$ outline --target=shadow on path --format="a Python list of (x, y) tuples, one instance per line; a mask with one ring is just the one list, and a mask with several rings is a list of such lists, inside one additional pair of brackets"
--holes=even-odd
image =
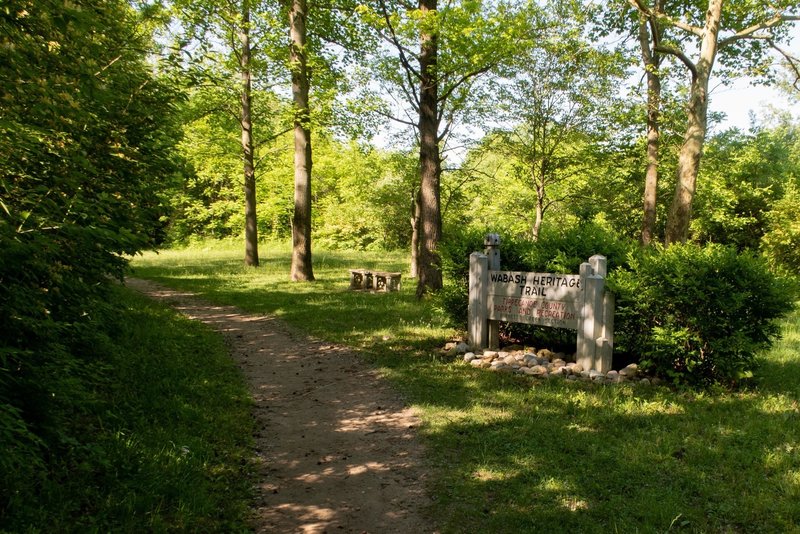
[(367, 364), (347, 349), (313, 340), (271, 317), (248, 315), (233, 307), (213, 305), (199, 300), (190, 293), (175, 291), (148, 281), (129, 278), (126, 285), (157, 300), (163, 301), (190, 318), (207, 324), (224, 335), (252, 393), (256, 423), (255, 442), (259, 468), (255, 520), (256, 532), (296, 532), (421, 533), (434, 531), (422, 514), (429, 504), (425, 490), (425, 474), (422, 448), (416, 436), (417, 417)]

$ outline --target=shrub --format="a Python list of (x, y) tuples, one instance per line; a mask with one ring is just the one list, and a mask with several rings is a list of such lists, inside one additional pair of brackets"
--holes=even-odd
[(530, 245), (524, 258), (524, 262), (531, 271), (567, 273), (578, 273), (581, 263), (585, 262), (593, 255), (600, 254), (606, 257), (609, 271), (624, 263), (627, 259), (628, 253), (632, 248), (633, 243), (623, 239), (607, 229), (595, 223), (586, 223), (581, 225), (565, 228), (551, 228), (544, 232), (538, 241)]
[(630, 269), (616, 271), (611, 277), (611, 284), (617, 294), (617, 305), (615, 323), (617, 348), (639, 356), (642, 366), (677, 383), (704, 385), (719, 383), (731, 385), (752, 374), (758, 351), (769, 346), (780, 331), (774, 320), (784, 315), (792, 308), (792, 293), (781, 279), (772, 274), (764, 260), (749, 253), (738, 253), (734, 248), (711, 244), (706, 246), (690, 245), (673, 245), (666, 249), (659, 247), (643, 251), (635, 258), (631, 254)]
[(784, 270), (790, 273), (800, 273), (800, 190), (796, 187), (792, 186), (787, 189), (785, 196), (774, 204), (772, 209), (767, 216), (769, 223), (768, 229), (761, 239), (761, 249), (773, 268), (779, 270)]
[[(538, 242), (501, 234), (501, 269), (512, 271), (578, 273), (580, 265), (593, 255), (601, 254), (607, 257), (609, 269), (625, 261), (632, 245), (596, 224), (584, 224), (566, 229), (555, 229), (543, 232)], [(466, 328), (467, 319), (469, 257), (472, 252), (484, 250), (484, 237), (491, 231), (472, 228), (460, 229), (453, 228), (440, 248), (445, 288), (436, 296), (436, 304), (454, 326)], [(523, 325), (514, 325), (504, 329), (510, 336), (516, 338), (530, 336), (533, 328)], [(551, 338), (552, 329), (537, 329), (539, 336)], [(563, 336), (557, 335), (554, 341), (560, 343)]]

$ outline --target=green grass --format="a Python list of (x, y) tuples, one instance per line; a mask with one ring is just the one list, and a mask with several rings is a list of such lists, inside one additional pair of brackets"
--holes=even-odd
[(632, 384), (605, 386), (556, 380), (532, 382), (527, 379), (480, 370), (446, 358), (437, 350), (453, 332), (443, 326), (427, 302), (417, 303), (408, 280), (400, 294), (366, 294), (347, 291), (347, 268), (366, 267), (401, 270), (406, 262), (402, 255), (390, 255), (316, 252), (316, 284), (289, 283), (288, 249), (274, 248), (262, 252), (263, 268), (243, 268), (241, 250), (208, 247), (149, 254), (135, 260), (136, 275), (198, 292), (211, 301), (237, 305), (249, 311), (273, 313), (323, 339), (345, 343), (361, 349), (421, 412), (432, 474), (433, 517), (437, 517), (441, 532), (800, 532), (800, 313), (795, 313), (785, 322), (784, 337), (764, 358), (759, 387), (743, 392), (698, 393)]
[(97, 369), (69, 383), (62, 381), (58, 395), (81, 395), (58, 438), (51, 438), (45, 454), (45, 471), (37, 473), (35, 479), (19, 486), (0, 512), (0, 532), (237, 532), (247, 530), (252, 483), (251, 449), (252, 437), (251, 400), (242, 379), (220, 337), (209, 329), (124, 288), (112, 288), (110, 305), (113, 312), (94, 327), (107, 330), (94, 338), (102, 343), (91, 352), (103, 358)]

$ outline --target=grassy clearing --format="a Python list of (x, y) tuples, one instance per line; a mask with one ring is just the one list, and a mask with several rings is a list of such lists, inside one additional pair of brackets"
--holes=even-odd
[(405, 263), (403, 256), (316, 252), (316, 284), (288, 283), (288, 249), (272, 249), (262, 254), (263, 268), (243, 268), (239, 249), (206, 247), (148, 255), (135, 260), (136, 275), (198, 292), (211, 301), (234, 304), (251, 311), (273, 313), (321, 338), (361, 348), (421, 411), (433, 474), (434, 517), (439, 518), (442, 532), (796, 532), (800, 530), (800, 313), (795, 313), (786, 322), (784, 338), (764, 359), (759, 388), (746, 392), (703, 394), (639, 385), (600, 386), (556, 380), (540, 382), (478, 370), (441, 357), (437, 349), (453, 332), (442, 325), (427, 303), (416, 302), (409, 282), (399, 294), (364, 294), (347, 291), (347, 268), (368, 266), (401, 271)]
[(91, 389), (81, 407), (58, 440), (63, 450), (48, 450), (47, 469), (26, 487), (20, 487), (0, 515), (0, 532), (233, 532), (246, 530), (252, 481), (250, 459), (252, 428), (249, 394), (220, 337), (203, 325), (188, 320), (123, 288), (114, 288), (111, 304), (114, 311), (96, 327), (106, 330), (103, 345), (97, 352), (103, 355), (102, 370), (76, 386), (75, 390)]

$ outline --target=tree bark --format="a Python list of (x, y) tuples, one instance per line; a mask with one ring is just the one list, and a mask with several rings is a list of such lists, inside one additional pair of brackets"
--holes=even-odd
[(544, 176), (538, 182), (534, 176), (534, 185), (536, 192), (535, 218), (532, 230), (532, 241), (538, 241), (543, 221), (546, 189)]
[(306, 0), (292, 0), (289, 16), (290, 22), (290, 62), (294, 111), (294, 211), (292, 223), (292, 235), (293, 245), (291, 271), (290, 276), (293, 281), (313, 281), (314, 277), (312, 268), (311, 241), (312, 202), (311, 195), (312, 157), (309, 103), (309, 83), (306, 46), (306, 30), (307, 8)]
[(419, 257), (420, 235), (420, 191), (418, 187), (412, 192), (411, 213), (410, 222), (412, 231), (411, 238), (411, 243), (410, 278), (417, 278), (419, 271)]
[(711, 0), (706, 15), (705, 30), (700, 50), (700, 58), (692, 71), (692, 82), (687, 111), (687, 127), (683, 143), (680, 150), (678, 162), (676, 189), (668, 217), (665, 241), (667, 245), (679, 242), (685, 242), (688, 238), (692, 212), (692, 206), (705, 138), (707, 131), (708, 83), (717, 51), (722, 7), (723, 0)]
[(250, 40), (250, 5), (249, 0), (242, 0), (242, 24), (239, 34), (241, 46), (240, 66), (241, 82), (241, 142), (243, 151), (244, 169), (245, 225), (245, 264), (249, 266), (259, 266), (256, 204), (255, 181), (252, 122), (251, 113), (252, 104), (251, 81), (251, 59), (252, 55)]
[[(660, 134), (661, 79), (658, 70), (660, 66), (661, 59), (658, 53), (651, 49), (651, 42), (655, 48), (660, 40), (658, 24), (653, 20), (650, 33), (647, 27), (648, 21), (642, 16), (640, 20), (639, 36), (643, 62), (647, 75), (647, 121), (646, 155), (647, 161), (643, 202), (643, 217), (640, 238), (641, 244), (647, 246), (654, 240), (657, 214), (656, 209), (657, 198)], [(656, 10), (660, 11), (661, 0), (656, 5)]]
[[(436, 32), (424, 29), (421, 33), (419, 62), (420, 68), (420, 98), (418, 128), (420, 139), (420, 247), (419, 276), (416, 295), (421, 298), (426, 292), (442, 289), (441, 261), (438, 252), (438, 245), (441, 239), (442, 229), (440, 191), (441, 164), (438, 134), (438, 79), (437, 72), (438, 46)], [(420, 0), (419, 7), (424, 17), (428, 12), (437, 10), (437, 0)]]

